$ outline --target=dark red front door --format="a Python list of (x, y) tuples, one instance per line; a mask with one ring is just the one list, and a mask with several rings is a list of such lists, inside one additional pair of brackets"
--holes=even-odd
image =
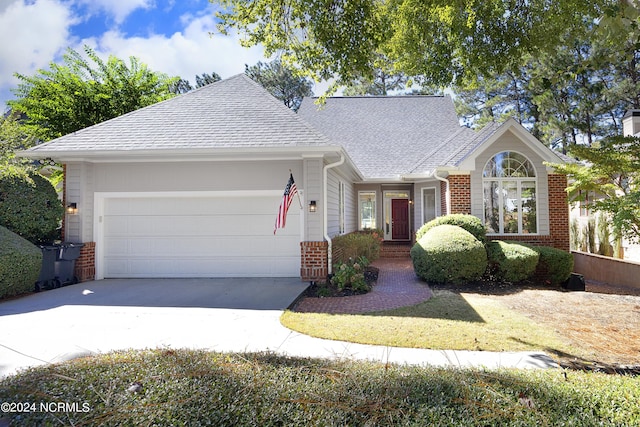
[(408, 210), (409, 203), (408, 199), (392, 199), (392, 240), (409, 240), (409, 208)]

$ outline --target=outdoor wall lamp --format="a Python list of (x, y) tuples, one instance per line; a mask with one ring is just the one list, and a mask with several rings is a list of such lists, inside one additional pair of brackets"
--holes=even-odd
[(66, 208), (66, 212), (71, 215), (76, 215), (78, 212), (77, 203), (73, 202), (74, 203), (69, 203)]
[(309, 203), (309, 212), (316, 212), (317, 209), (317, 205), (315, 200), (311, 200)]

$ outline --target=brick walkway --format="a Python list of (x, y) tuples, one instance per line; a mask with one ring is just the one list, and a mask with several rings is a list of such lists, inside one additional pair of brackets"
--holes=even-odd
[(296, 304), (293, 311), (302, 312), (311, 312), (337, 314), (352, 314), (385, 310), (414, 305), (429, 299), (432, 294), (430, 288), (415, 275), (411, 260), (407, 259), (380, 258), (372, 264), (380, 270), (378, 279), (371, 292), (365, 294), (346, 297), (327, 297), (323, 298), (305, 297)]

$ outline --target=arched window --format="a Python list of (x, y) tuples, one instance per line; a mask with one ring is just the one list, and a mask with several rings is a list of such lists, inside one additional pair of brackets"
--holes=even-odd
[(483, 171), (484, 205), (484, 221), (489, 233), (498, 234), (524, 234), (537, 233), (538, 228), (537, 221), (537, 180), (533, 164), (523, 155), (515, 152), (505, 151), (497, 154), (489, 160)]

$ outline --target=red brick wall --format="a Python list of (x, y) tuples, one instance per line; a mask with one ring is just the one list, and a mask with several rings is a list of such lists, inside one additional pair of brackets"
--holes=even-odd
[(471, 214), (471, 198), (470, 179), (470, 175), (450, 175), (448, 178), (450, 185), (451, 208), (450, 213), (455, 214)]
[(74, 275), (78, 278), (80, 282), (95, 280), (95, 242), (85, 242), (80, 252), (80, 256), (75, 262), (75, 266)]
[(516, 241), (541, 246), (549, 246), (568, 251), (570, 250), (569, 224), (569, 208), (566, 191), (567, 181), (565, 175), (549, 174), (548, 178), (549, 196), (549, 201), (550, 235), (511, 235), (489, 236), (488, 238), (493, 240)]
[(328, 243), (325, 241), (306, 241), (300, 243), (301, 249), (301, 265), (300, 276), (303, 281), (316, 281), (325, 282), (328, 274)]
[(549, 198), (550, 233), (554, 240), (554, 247), (564, 250), (569, 251), (570, 247), (569, 214), (569, 208), (566, 190), (567, 182), (566, 176), (558, 174), (548, 174)]

